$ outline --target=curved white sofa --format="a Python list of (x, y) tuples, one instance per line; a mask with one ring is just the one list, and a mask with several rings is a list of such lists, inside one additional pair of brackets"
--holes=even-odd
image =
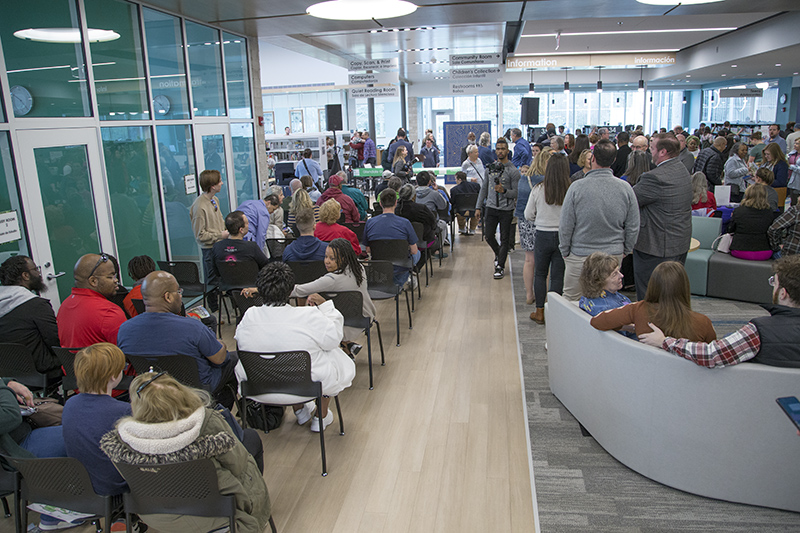
[(653, 480), (687, 492), (718, 499), (800, 512), (800, 439), (789, 420), (776, 404), (775, 397), (800, 396), (800, 369), (786, 369), (748, 363), (719, 369), (704, 368), (665, 351), (643, 345), (616, 333), (596, 331), (589, 323), (590, 316), (557, 294), (549, 292), (546, 307), (546, 324), (550, 389), (554, 394), (605, 450), (628, 467)]

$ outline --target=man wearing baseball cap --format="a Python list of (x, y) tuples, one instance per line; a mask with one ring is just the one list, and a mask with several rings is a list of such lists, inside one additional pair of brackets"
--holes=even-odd
[(336, 199), (340, 204), (345, 215), (345, 222), (350, 223), (358, 223), (360, 219), (359, 212), (352, 199), (341, 190), (342, 178), (338, 175), (332, 175), (329, 179), (329, 187), (316, 202), (316, 206), (320, 206), (326, 201), (331, 198)]

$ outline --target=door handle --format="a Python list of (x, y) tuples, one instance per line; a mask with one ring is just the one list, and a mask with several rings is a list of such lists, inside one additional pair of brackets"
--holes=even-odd
[(48, 273), (47, 278), (48, 281), (52, 281), (66, 274), (64, 273), (66, 272), (60, 272), (57, 274)]

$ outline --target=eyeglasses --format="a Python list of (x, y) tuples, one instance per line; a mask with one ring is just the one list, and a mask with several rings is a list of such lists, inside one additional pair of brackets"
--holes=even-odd
[(177, 290), (173, 291), (169, 291), (167, 292), (172, 292), (176, 293), (180, 296), (182, 296), (184, 292), (184, 289), (182, 288), (178, 288)]
[(136, 391), (137, 397), (140, 397), (140, 392), (152, 383), (157, 379), (167, 373), (166, 371), (162, 371), (157, 374), (152, 378), (142, 384), (138, 387)]
[(777, 286), (776, 285), (775, 275), (771, 275), (768, 280), (768, 284), (773, 287)]
[(98, 261), (94, 266), (90, 272), (88, 277), (92, 277), (95, 272), (100, 265), (108, 261), (109, 261), (109, 257), (106, 253), (102, 253), (100, 254), (100, 258)]

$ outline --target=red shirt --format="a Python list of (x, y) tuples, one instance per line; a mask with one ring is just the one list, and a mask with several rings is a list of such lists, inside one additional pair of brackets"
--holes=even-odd
[(362, 253), (361, 247), (358, 239), (353, 231), (339, 224), (333, 224), (331, 225), (320, 222), (316, 224), (314, 235), (315, 237), (325, 242), (330, 242), (337, 238), (343, 238), (349, 240), (357, 256)]
[(707, 197), (705, 201), (701, 201), (691, 206), (692, 210), (706, 208), (708, 208), (715, 211), (717, 207), (714, 194), (709, 191), (707, 193)]
[(71, 294), (64, 301), (59, 310), (57, 318), (60, 344), (64, 347), (80, 348), (89, 346), (99, 342), (107, 342), (116, 344), (119, 326), (127, 319), (121, 308), (108, 300), (105, 296), (91, 289), (73, 288)]
[(123, 303), (125, 310), (131, 318), (138, 315), (138, 313), (133, 305), (132, 300), (135, 299), (142, 300), (143, 298), (141, 291), (141, 283), (134, 286), (128, 293), (124, 298)]

